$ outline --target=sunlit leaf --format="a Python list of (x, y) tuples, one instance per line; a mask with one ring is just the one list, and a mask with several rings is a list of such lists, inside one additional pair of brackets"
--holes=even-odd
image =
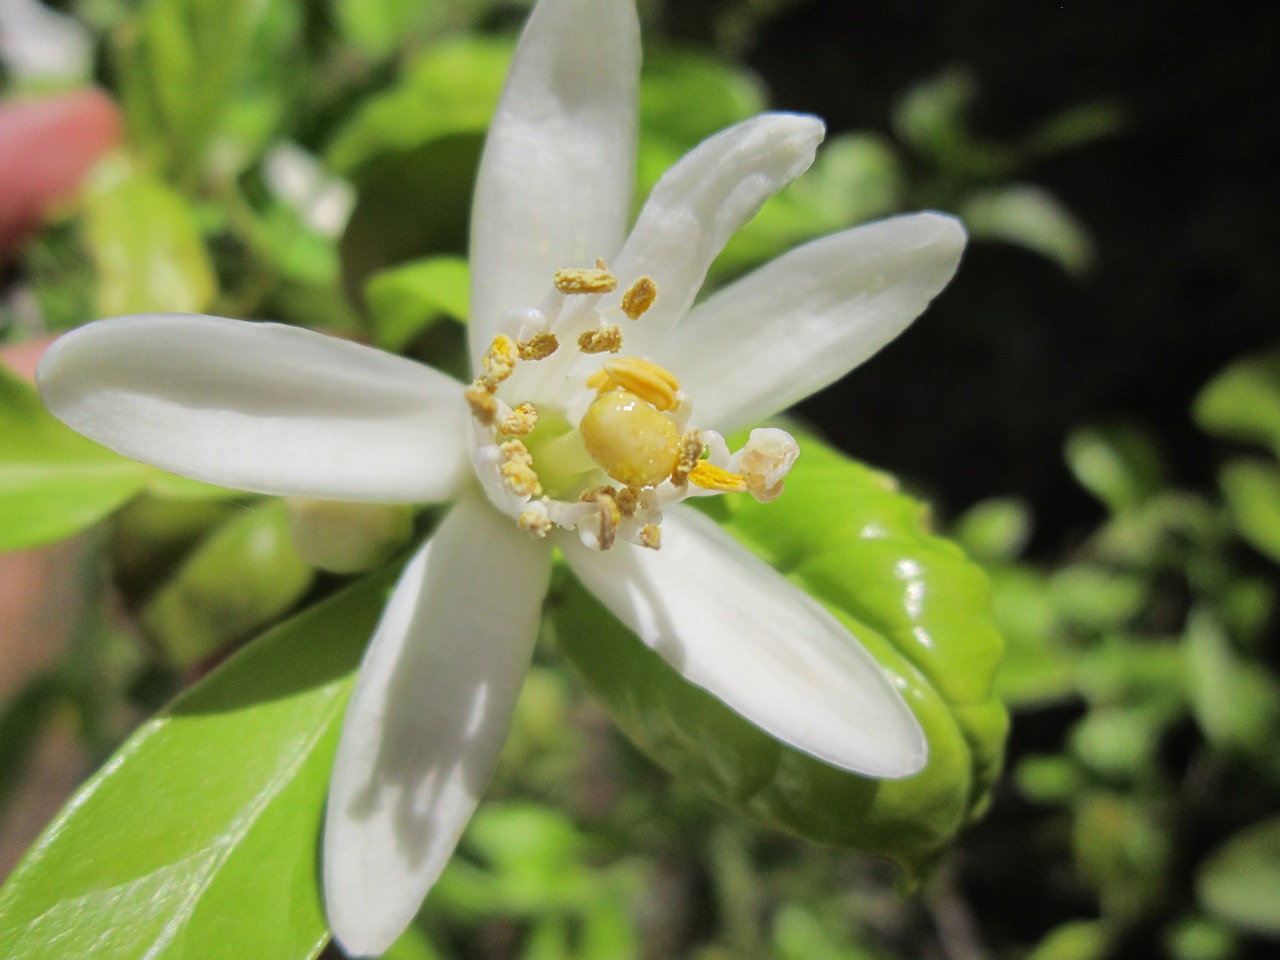
[(277, 628), (241, 652), (141, 728), (77, 795), (0, 889), (0, 955), (34, 960), (91, 957), (95, 960), (172, 960), (215, 957), (270, 957), (274, 960), (305, 960), (316, 955), (328, 938), (317, 882), (317, 836), (336, 739), (353, 672), (382, 607), (390, 576), (368, 579)]
[(98, 276), (98, 309), (103, 316), (145, 312), (200, 312), (207, 309), (217, 291), (217, 281), (191, 205), (182, 195), (150, 175), (130, 169), (122, 162), (102, 171), (85, 195), (82, 235)]
[(123, 457), (69, 430), (44, 409), (34, 389), (0, 365), (0, 550), (14, 550), (62, 539), (93, 525), (143, 489), (156, 470)]
[(876, 781), (839, 771), (778, 743), (700, 689), (693, 687), (610, 616), (567, 576), (552, 602), (549, 617), (560, 647), (628, 735), (670, 771), (722, 803), (757, 820), (820, 841), (889, 856), (914, 873), (927, 867), (983, 805), (1000, 764), (1008, 717), (990, 690), (1003, 643), (991, 620), (987, 579), (954, 544), (927, 533), (923, 507), (896, 491), (889, 478), (849, 460), (815, 440), (802, 437), (802, 455), (780, 500), (763, 506), (743, 497), (727, 506), (726, 529), (822, 601), (884, 666), (900, 678), (907, 699), (930, 739), (930, 762), (919, 775), (896, 781)]
[(378, 345), (393, 352), (402, 351), (411, 340), (437, 319), (444, 317), (465, 321), (469, 313), (470, 277), (467, 261), (457, 256), (439, 256), (421, 259), (380, 272), (370, 278), (365, 291)]

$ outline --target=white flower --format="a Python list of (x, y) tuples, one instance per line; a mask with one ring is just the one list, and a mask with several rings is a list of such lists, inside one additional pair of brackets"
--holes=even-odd
[(721, 435), (758, 422), (844, 375), (904, 329), (953, 276), (965, 241), (958, 222), (932, 213), (905, 216), (841, 233), (798, 249), (691, 307), (711, 259), (765, 200), (808, 167), (824, 130), (816, 118), (775, 113), (754, 118), (705, 141), (663, 177), (623, 243), (633, 181), (639, 46), (633, 0), (542, 0), (531, 14), (485, 147), (473, 212), (471, 349), (477, 380), (468, 386), (408, 360), (297, 328), (198, 316), (150, 315), (115, 318), (84, 326), (53, 345), (39, 371), (45, 402), (65, 423), (123, 453), (202, 480), (265, 493), (389, 503), (457, 501), (429, 541), (407, 565), (369, 647), (348, 710), (333, 775), (324, 845), (326, 907), (336, 937), (351, 954), (379, 954), (404, 930), (449, 857), (493, 770), (531, 653), (555, 546), (579, 579), (623, 622), (685, 676), (781, 741), (843, 769), (878, 777), (904, 777), (922, 768), (928, 751), (919, 725), (882, 669), (824, 608), (680, 500), (723, 490), (743, 490), (763, 501), (778, 495), (798, 448), (783, 430), (756, 430), (745, 449), (731, 453)]

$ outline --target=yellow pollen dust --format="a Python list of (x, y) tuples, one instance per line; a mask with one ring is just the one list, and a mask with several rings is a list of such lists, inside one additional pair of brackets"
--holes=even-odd
[(689, 473), (688, 480), (697, 486), (705, 489), (723, 492), (744, 492), (747, 488), (746, 480), (741, 476), (716, 466), (704, 460), (700, 460)]
[(492, 426), (496, 420), (498, 407), (493, 388), (489, 386), (481, 379), (466, 388), (464, 395), (472, 411), (473, 416), (484, 426)]
[(596, 328), (583, 332), (578, 339), (579, 350), (584, 354), (615, 353), (619, 352), (622, 346), (621, 328), (615, 324)]
[(554, 284), (557, 290), (565, 294), (598, 294), (611, 292), (617, 288), (617, 279), (606, 269), (602, 267), (603, 261), (597, 260), (597, 268), (579, 269), (574, 268), (557, 270), (554, 276)]
[(500, 432), (506, 435), (515, 437), (528, 435), (535, 429), (538, 421), (538, 412), (536, 406), (530, 402), (525, 402), (516, 407), (508, 416), (502, 419), (499, 425)]
[(533, 467), (533, 458), (523, 443), (518, 440), (512, 440), (500, 445), (499, 450), (502, 456), (502, 461), (499, 470), (504, 486), (512, 493), (518, 496), (538, 497), (543, 491), (539, 478)]
[(550, 532), (553, 525), (546, 512), (535, 507), (529, 507), (522, 512), (517, 521), (518, 527), (523, 531), (530, 534), (539, 539), (544, 539)]
[(579, 425), (579, 431), (586, 451), (608, 476), (626, 486), (643, 487), (655, 486), (667, 478), (676, 467), (680, 454), (680, 438), (675, 424), (642, 397), (623, 389), (615, 389), (601, 394), (588, 408)]
[(637, 320), (651, 307), (657, 296), (657, 286), (654, 280), (647, 276), (641, 276), (626, 292), (622, 299), (621, 307), (625, 315), (632, 320)]
[(529, 340), (518, 344), (518, 355), (521, 360), (535, 361), (544, 359), (552, 354), (557, 350), (559, 345), (558, 340), (553, 333), (547, 332), (535, 335)]
[(670, 477), (672, 483), (677, 486), (683, 486), (687, 481), (691, 472), (699, 462), (705, 445), (701, 434), (696, 428), (683, 435), (680, 439), (680, 451), (677, 463)]
[(608, 361), (587, 379), (586, 385), (600, 394), (620, 388), (640, 397), (659, 411), (673, 410), (677, 404), (676, 394), (679, 389), (679, 381), (671, 372), (653, 362), (636, 357), (627, 356)]
[(493, 388), (508, 378), (514, 370), (518, 357), (518, 347), (513, 338), (500, 334), (494, 338), (488, 350), (482, 359), (483, 379), (484, 383)]

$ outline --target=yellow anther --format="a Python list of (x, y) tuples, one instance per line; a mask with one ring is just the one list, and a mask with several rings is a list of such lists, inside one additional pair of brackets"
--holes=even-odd
[(689, 473), (688, 480), (697, 486), (705, 489), (723, 492), (742, 492), (747, 490), (747, 485), (743, 477), (716, 466), (704, 460), (700, 460)]
[(501, 420), (499, 427), (500, 432), (512, 437), (526, 436), (535, 430), (538, 420), (538, 410), (530, 401), (521, 404), (511, 412), (511, 414)]
[(554, 286), (563, 294), (596, 294), (612, 292), (617, 287), (617, 280), (608, 270), (598, 267), (591, 269), (559, 269), (554, 276)]
[(624, 314), (633, 321), (638, 319), (651, 307), (657, 296), (657, 286), (654, 280), (647, 276), (641, 276), (624, 294), (621, 305)]
[(621, 513), (615, 499), (611, 493), (601, 491), (596, 500), (599, 510), (598, 546), (600, 550), (608, 550), (613, 546), (621, 519)]
[(640, 506), (640, 489), (635, 487), (623, 487), (617, 494), (616, 499), (619, 509), (624, 517), (634, 516)]
[(547, 514), (546, 509), (541, 503), (527, 507), (521, 514), (517, 521), (519, 528), (539, 539), (544, 539), (552, 529), (553, 525)]
[(529, 340), (518, 344), (518, 355), (521, 360), (535, 361), (544, 359), (552, 354), (557, 350), (559, 345), (556, 337), (553, 333), (545, 332), (534, 336)]
[(584, 354), (616, 353), (622, 348), (622, 336), (620, 327), (616, 324), (596, 328), (586, 331), (579, 336), (578, 343), (579, 350)]
[(493, 387), (486, 384), (482, 379), (465, 388), (464, 395), (472, 411), (473, 416), (484, 426), (488, 427), (494, 424), (497, 414), (497, 401), (494, 395)]
[(627, 356), (608, 361), (587, 379), (586, 386), (602, 393), (619, 387), (640, 397), (659, 411), (669, 411), (677, 405), (676, 393), (679, 389), (679, 381), (670, 371), (648, 360)]
[(593, 503), (602, 495), (607, 495), (613, 497), (617, 492), (614, 487), (607, 485), (599, 485), (583, 490), (579, 495), (578, 500), (582, 503)]
[(538, 475), (533, 468), (533, 458), (523, 443), (518, 440), (512, 440), (500, 445), (499, 450), (502, 456), (502, 461), (499, 470), (504, 486), (512, 493), (518, 496), (538, 497), (543, 493)]
[(683, 486), (689, 478), (689, 474), (699, 462), (705, 445), (701, 434), (696, 428), (683, 435), (680, 439), (680, 450), (677, 462), (670, 478), (672, 483), (677, 486)]
[(484, 375), (483, 379), (485, 383), (494, 388), (509, 377), (514, 370), (518, 356), (518, 350), (515, 340), (500, 333), (493, 341), (482, 360)]
[(656, 550), (660, 548), (661, 544), (661, 530), (658, 525), (650, 523), (641, 528), (639, 535), (641, 545), (647, 548)]
[(680, 454), (680, 438), (674, 423), (641, 397), (626, 390), (617, 389), (602, 394), (590, 405), (579, 424), (579, 432), (587, 453), (609, 477), (627, 486), (644, 487), (658, 485), (672, 473)]

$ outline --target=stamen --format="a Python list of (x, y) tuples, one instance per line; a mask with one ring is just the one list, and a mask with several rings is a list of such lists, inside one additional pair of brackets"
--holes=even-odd
[(639, 535), (641, 545), (647, 548), (656, 550), (661, 548), (661, 530), (658, 525), (651, 523), (641, 527)]
[(612, 493), (601, 490), (596, 499), (599, 508), (598, 546), (601, 551), (610, 549), (614, 544), (621, 519), (621, 513), (615, 498)]
[(701, 488), (721, 492), (742, 492), (748, 489), (747, 484), (744, 477), (714, 465), (705, 460), (699, 460), (688, 475), (688, 481)]
[(747, 445), (736, 455), (734, 467), (742, 474), (747, 488), (758, 502), (765, 503), (774, 500), (783, 492), (784, 480), (800, 453), (799, 446), (790, 434), (778, 428), (759, 428), (751, 431)]
[(622, 346), (622, 336), (620, 327), (616, 324), (599, 327), (583, 332), (578, 339), (579, 350), (584, 354), (615, 353), (619, 352)]
[(498, 404), (493, 391), (483, 380), (478, 380), (465, 389), (464, 395), (472, 411), (473, 416), (484, 426), (491, 427), (497, 418)]
[(641, 488), (630, 486), (625, 486), (616, 494), (616, 501), (623, 517), (629, 518), (635, 515), (640, 506)]
[(637, 320), (651, 307), (657, 296), (657, 286), (654, 280), (647, 276), (641, 276), (626, 292), (622, 299), (621, 307), (625, 315), (632, 320)]
[(540, 502), (530, 503), (521, 513), (517, 521), (519, 528), (539, 539), (545, 539), (554, 525), (549, 517), (546, 505)]
[(518, 350), (515, 340), (504, 334), (499, 334), (494, 339), (488, 350), (482, 359), (484, 374), (483, 380), (486, 385), (494, 389), (511, 375), (515, 368), (518, 356)]
[(617, 287), (617, 280), (610, 272), (599, 265), (604, 262), (598, 260), (596, 269), (559, 269), (554, 276), (554, 286), (563, 294), (596, 294), (612, 292)]
[(532, 455), (520, 440), (511, 440), (500, 445), (499, 449), (502, 459), (499, 471), (504, 485), (509, 492), (517, 496), (537, 497), (543, 493), (539, 478), (532, 465), (533, 461)]
[(678, 404), (679, 381), (671, 372), (651, 361), (629, 356), (608, 361), (586, 381), (586, 385), (602, 394), (616, 388), (621, 388), (640, 397), (659, 411), (670, 411)]
[(499, 425), (500, 432), (512, 437), (526, 436), (535, 430), (538, 420), (538, 410), (532, 402), (526, 402), (521, 404), (508, 415), (502, 419)]
[(670, 480), (676, 487), (681, 487), (688, 481), (690, 473), (699, 462), (705, 445), (700, 431), (695, 428), (683, 435), (680, 439), (680, 452), (675, 469), (671, 473)]
[(559, 343), (554, 333), (544, 332), (534, 336), (527, 341), (518, 343), (518, 355), (521, 360), (537, 361), (544, 359), (554, 353), (558, 349)]

